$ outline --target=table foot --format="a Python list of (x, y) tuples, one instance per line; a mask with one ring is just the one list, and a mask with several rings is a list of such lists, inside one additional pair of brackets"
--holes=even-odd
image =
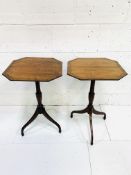
[(26, 124), (22, 127), (21, 131), (21, 135), (24, 136), (24, 129), (37, 118), (38, 114), (39, 114), (37, 108), (34, 114)]
[(105, 120), (106, 118), (106, 113), (98, 111), (93, 108), (93, 111), (92, 112), (97, 115), (104, 115), (103, 119)]
[(93, 136), (94, 138), (93, 134), (93, 130), (92, 115), (93, 113), (99, 115), (104, 115), (103, 119), (105, 120), (106, 118), (106, 113), (102, 112), (100, 112), (96, 110), (95, 109), (93, 105), (94, 97), (95, 95), (94, 90), (95, 84), (95, 80), (91, 80), (90, 90), (89, 93), (88, 97), (89, 99), (89, 103), (88, 105), (85, 109), (81, 110), (76, 111), (78, 110), (76, 110), (71, 112), (71, 116), (69, 117), (73, 118), (73, 114), (76, 113), (82, 114), (84, 113), (88, 113), (89, 115), (90, 128), (91, 136), (91, 140), (90, 144), (93, 145)]
[(48, 120), (58, 127), (59, 132), (60, 134), (62, 130), (61, 129), (60, 125), (53, 119), (52, 119), (46, 111), (44, 105), (42, 103), (42, 94), (40, 88), (40, 84), (39, 82), (35, 82), (36, 86), (36, 96), (38, 104), (36, 110), (34, 114), (26, 124), (22, 127), (21, 131), (21, 135), (24, 136), (24, 132), (25, 128), (35, 120), (39, 114), (43, 114)]
[(91, 136), (91, 140), (90, 144), (93, 145), (93, 128), (92, 119), (92, 115), (93, 113), (97, 115), (104, 115), (103, 119), (105, 120), (106, 118), (106, 113), (98, 111), (92, 106), (86, 106), (88, 107), (82, 110), (76, 110), (71, 112), (71, 116), (69, 117), (73, 118), (73, 114), (76, 113), (81, 114), (88, 113), (89, 115), (90, 126)]
[(52, 118), (51, 118), (44, 108), (43, 109), (43, 113), (42, 111), (43, 114), (47, 119), (58, 127), (59, 133), (61, 133), (61, 128), (59, 124)]
[(29, 125), (36, 119), (39, 114), (43, 114), (47, 119), (58, 127), (59, 133), (61, 133), (61, 131), (62, 131), (60, 126), (54, 119), (50, 117), (48, 113), (46, 111), (44, 107), (45, 106), (38, 107), (40, 106), (38, 106), (34, 114), (26, 124), (22, 127), (21, 131), (21, 135), (24, 136), (24, 132), (25, 128)]
[(87, 110), (85, 109), (81, 110), (78, 110), (72, 111), (70, 117), (73, 118), (73, 114), (75, 113), (82, 114), (87, 112)]
[(93, 131), (92, 118), (92, 114), (89, 114), (89, 119), (90, 125), (91, 135), (91, 139), (90, 144), (93, 145)]

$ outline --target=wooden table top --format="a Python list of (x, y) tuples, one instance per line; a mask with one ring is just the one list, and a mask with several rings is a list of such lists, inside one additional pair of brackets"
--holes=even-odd
[(48, 58), (30, 57), (27, 57), (23, 58), (16, 60), (13, 61), (4, 72), (3, 75), (10, 80), (13, 81), (49, 81), (53, 80), (61, 76), (62, 76), (62, 62), (53, 58)]
[(67, 74), (78, 79), (83, 80), (119, 80), (122, 78), (127, 75), (126, 71), (123, 69), (117, 61), (105, 58), (77, 58), (68, 62), (68, 67)]

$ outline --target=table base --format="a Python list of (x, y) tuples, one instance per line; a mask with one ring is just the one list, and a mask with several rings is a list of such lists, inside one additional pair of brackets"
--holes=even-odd
[(87, 107), (85, 109), (81, 110), (76, 110), (71, 112), (71, 118), (73, 118), (73, 114), (76, 113), (82, 114), (84, 113), (88, 113), (89, 115), (90, 126), (91, 136), (91, 142), (90, 142), (92, 146), (93, 144), (93, 128), (92, 119), (92, 115), (93, 113), (97, 115), (104, 115), (103, 119), (105, 120), (106, 118), (106, 114), (104, 112), (100, 112), (96, 110), (95, 109), (93, 105), (94, 97), (95, 95), (94, 90), (95, 84), (95, 80), (91, 80), (90, 90), (89, 93), (88, 98), (89, 96), (89, 103)]
[(53, 119), (52, 119), (46, 111), (44, 105), (42, 103), (42, 94), (40, 88), (40, 83), (37, 81), (35, 82), (36, 86), (36, 96), (38, 103), (37, 107), (34, 114), (33, 115), (27, 123), (22, 127), (21, 131), (21, 135), (24, 136), (24, 129), (36, 119), (39, 114), (43, 114), (47, 119), (58, 127), (59, 133), (61, 133), (61, 128), (59, 124)]

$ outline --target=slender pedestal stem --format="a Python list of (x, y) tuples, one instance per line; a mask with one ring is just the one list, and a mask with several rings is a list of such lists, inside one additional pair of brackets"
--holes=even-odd
[(93, 103), (95, 94), (94, 92), (95, 84), (95, 80), (91, 80), (90, 90), (89, 93), (88, 97), (89, 99), (89, 103), (87, 107), (85, 109), (76, 111), (72, 111), (71, 114), (71, 118), (73, 118), (73, 114), (76, 113), (82, 114), (84, 113), (88, 113), (89, 115), (90, 128), (91, 134), (91, 142), (90, 142), (92, 146), (93, 144), (93, 128), (92, 119), (92, 115), (93, 113), (99, 115), (104, 115), (103, 119), (105, 120), (106, 118), (106, 114), (104, 112), (100, 112), (94, 109)]
[(36, 81), (35, 83), (36, 87), (36, 97), (38, 104), (34, 114), (33, 115), (27, 123), (22, 127), (21, 131), (21, 135), (24, 136), (24, 129), (36, 119), (39, 114), (43, 114), (47, 119), (58, 127), (59, 133), (61, 133), (61, 128), (59, 124), (53, 119), (52, 119), (46, 111), (44, 105), (42, 103), (42, 94), (40, 88), (40, 82)]

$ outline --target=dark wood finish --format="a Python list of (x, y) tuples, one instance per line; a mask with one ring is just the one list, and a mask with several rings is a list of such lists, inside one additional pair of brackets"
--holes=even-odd
[(60, 134), (61, 132), (61, 128), (59, 124), (53, 119), (52, 119), (46, 111), (44, 105), (42, 103), (42, 94), (40, 88), (40, 84), (37, 80), (37, 82), (35, 82), (36, 86), (36, 96), (38, 104), (34, 114), (33, 115), (27, 123), (22, 127), (21, 131), (21, 135), (24, 136), (24, 129), (36, 119), (39, 114), (43, 114), (47, 119), (58, 127), (59, 131)]
[(91, 80), (90, 90), (89, 93), (89, 97), (88, 95), (89, 99), (89, 103), (87, 107), (85, 109), (76, 111), (72, 111), (71, 114), (71, 118), (73, 118), (73, 114), (76, 113), (83, 114), (84, 113), (88, 113), (89, 115), (90, 126), (91, 134), (91, 145), (93, 145), (93, 130), (92, 119), (92, 115), (93, 113), (99, 115), (104, 115), (103, 119), (105, 120), (106, 118), (106, 114), (103, 112), (96, 111), (93, 105), (94, 97), (95, 95), (94, 90), (95, 84), (95, 80)]
[(62, 76), (62, 62), (59, 61), (53, 58), (48, 58), (30, 57), (24, 57), (26, 58), (17, 59), (19, 60), (14, 60), (4, 72), (3, 75), (10, 80), (15, 81), (46, 81), (44, 82), (50, 81), (59, 77)]
[(127, 75), (127, 74), (123, 68), (120, 65), (117, 61), (112, 60), (105, 58), (79, 58), (72, 60), (68, 62), (68, 70), (67, 74), (78, 79), (83, 80), (118, 80), (122, 78)]
[(93, 132), (92, 115), (93, 113), (99, 115), (104, 115), (103, 119), (105, 120), (106, 119), (106, 115), (104, 112), (100, 112), (94, 109), (93, 102), (95, 94), (94, 91), (95, 84), (95, 80), (118, 80), (122, 78), (127, 75), (126, 71), (123, 69), (117, 61), (112, 60), (105, 58), (78, 58), (68, 62), (68, 69), (67, 74), (78, 79), (83, 80), (91, 80), (90, 90), (89, 93), (88, 98), (89, 96), (89, 103), (87, 107), (85, 109), (77, 111), (72, 111), (71, 114), (71, 118), (72, 118), (74, 113), (80, 113), (78, 114), (87, 113), (89, 114), (89, 118), (91, 135), (91, 145), (93, 145)]
[(59, 124), (53, 119), (52, 119), (46, 111), (44, 106), (42, 103), (42, 94), (40, 88), (40, 81), (45, 81), (43, 82), (50, 81), (59, 77), (62, 76), (62, 62), (53, 58), (46, 58), (30, 57), (26, 57), (16, 60), (14, 60), (4, 72), (3, 75), (7, 78), (12, 81), (34, 81), (36, 85), (36, 96), (38, 104), (34, 114), (33, 115), (27, 123), (22, 127), (21, 131), (21, 135), (24, 136), (24, 129), (32, 122), (36, 119), (39, 114), (43, 114), (47, 119), (58, 127), (60, 134), (61, 132), (61, 128)]

